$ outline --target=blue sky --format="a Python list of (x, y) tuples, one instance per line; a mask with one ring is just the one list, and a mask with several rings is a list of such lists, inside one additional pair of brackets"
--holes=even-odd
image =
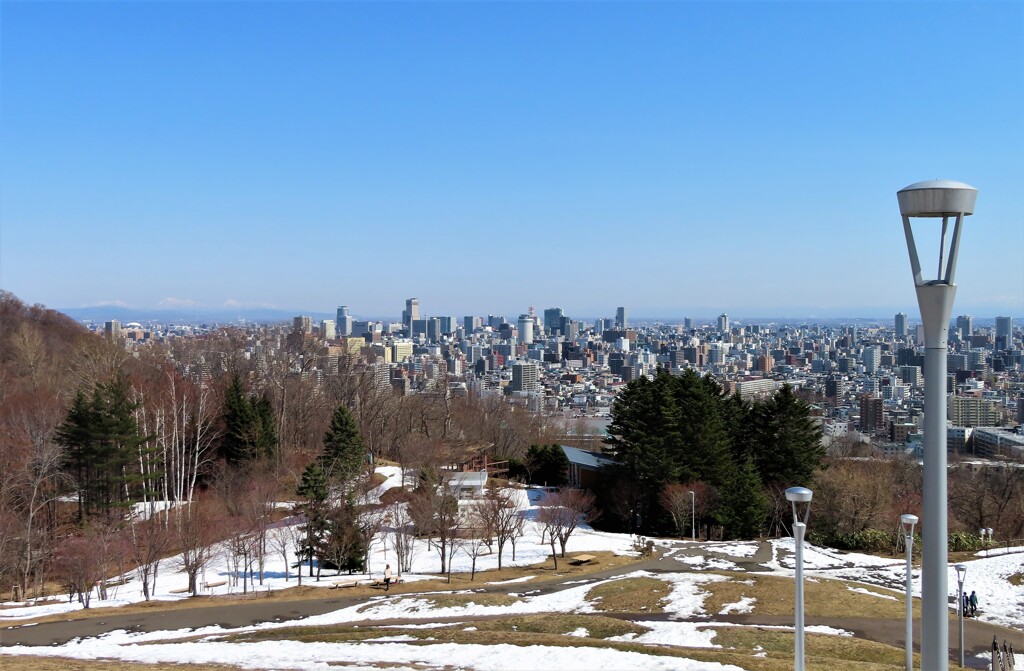
[(558, 304), (574, 315), (604, 315), (625, 304), (633, 315), (687, 315), (703, 309), (750, 315), (885, 315), (898, 308), (918, 315), (894, 192), (923, 178), (957, 179), (979, 187), (978, 207), (963, 236), (956, 312), (1024, 315), (1024, 3), (395, 3), (11, 2), (0, 2), (0, 286), (31, 302), (66, 308), (116, 301), (133, 307), (255, 305), (324, 312), (346, 303), (355, 315), (398, 315), (407, 296), (419, 296), (425, 314), (514, 313)]

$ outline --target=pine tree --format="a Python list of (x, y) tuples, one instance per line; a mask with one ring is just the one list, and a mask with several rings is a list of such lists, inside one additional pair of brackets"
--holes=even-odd
[(221, 448), (224, 458), (231, 464), (238, 464), (252, 459), (256, 456), (253, 449), (254, 441), (254, 427), (256, 423), (256, 418), (239, 376), (235, 373), (231, 379), (225, 392), (223, 418), (224, 426), (224, 431), (221, 442)]
[(767, 401), (755, 406), (752, 414), (753, 428), (752, 434), (755, 447), (753, 455), (763, 483), (781, 487), (810, 486), (814, 472), (820, 469), (825, 450), (821, 442), (821, 430), (810, 417), (808, 406), (794, 394), (789, 385), (784, 385)]
[(327, 522), (329, 489), (327, 480), (319, 464), (315, 461), (307, 466), (302, 475), (300, 483), (296, 493), (301, 499), (297, 506), (298, 512), (303, 515), (305, 519), (303, 555), (309, 559), (309, 576), (313, 575), (312, 570), (314, 557), (323, 558), (323, 545), (327, 531)]
[(768, 508), (768, 500), (764, 493), (758, 473), (753, 461), (748, 459), (735, 470), (728, 485), (721, 490), (721, 501), (716, 517), (725, 530), (727, 537), (750, 539), (759, 536), (763, 528)]
[(331, 482), (350, 483), (359, 473), (366, 459), (366, 452), (359, 429), (351, 413), (345, 405), (339, 405), (333, 413), (330, 426), (324, 437), (324, 451), (321, 459), (323, 471)]

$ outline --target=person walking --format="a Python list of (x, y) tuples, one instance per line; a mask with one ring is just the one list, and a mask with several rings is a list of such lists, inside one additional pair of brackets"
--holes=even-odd
[(962, 614), (966, 617), (970, 616), (970, 602), (969, 597), (965, 592), (962, 596)]
[(392, 580), (393, 574), (389, 563), (384, 570), (384, 575), (385, 591), (389, 591), (390, 584)]
[(971, 616), (975, 616), (978, 606), (978, 598), (975, 591), (972, 591), (970, 595), (969, 601), (970, 607), (970, 611)]

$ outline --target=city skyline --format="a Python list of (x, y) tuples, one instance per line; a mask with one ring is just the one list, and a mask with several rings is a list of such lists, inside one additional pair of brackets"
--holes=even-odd
[(954, 314), (1024, 315), (1024, 203), (1018, 186), (1024, 182), (1024, 98), (1019, 41), (1024, 7), (1013, 3), (915, 5), (911, 4), (469, 4), (377, 5), (310, 3), (3, 3), (0, 60), (4, 84), (0, 130), (0, 287), (32, 303), (63, 309), (106, 303), (144, 309), (276, 309), (330, 313), (343, 303), (357, 316), (397, 316), (408, 296), (420, 296), (424, 314), (516, 314), (558, 305), (571, 315), (614, 316), (616, 306), (628, 306), (630, 320), (662, 316), (886, 317), (918, 314), (895, 196), (906, 184), (937, 177), (964, 181), (979, 189), (977, 213), (965, 222)]

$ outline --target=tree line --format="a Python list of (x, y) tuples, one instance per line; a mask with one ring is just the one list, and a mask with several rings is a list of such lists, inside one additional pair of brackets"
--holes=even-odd
[(786, 524), (783, 490), (791, 486), (810, 486), (825, 457), (820, 430), (811, 418), (808, 406), (786, 385), (766, 400), (751, 403), (736, 395), (726, 395), (714, 378), (688, 369), (676, 376), (661, 368), (652, 378), (642, 377), (629, 383), (613, 404), (605, 450), (619, 462), (606, 471), (600, 493), (606, 521), (621, 529), (647, 533), (682, 532), (689, 528), (693, 505), (697, 507), (698, 525), (708, 535), (715, 526), (728, 538), (751, 538)]

